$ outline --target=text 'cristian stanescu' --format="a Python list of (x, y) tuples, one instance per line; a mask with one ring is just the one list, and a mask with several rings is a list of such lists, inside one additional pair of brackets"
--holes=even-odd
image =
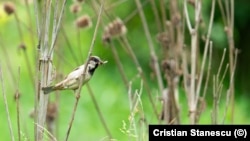
[(158, 129), (154, 129), (153, 132), (153, 136), (231, 136), (231, 131), (207, 131), (196, 129), (191, 129), (186, 131), (174, 129), (169, 130), (165, 129), (161, 130)]

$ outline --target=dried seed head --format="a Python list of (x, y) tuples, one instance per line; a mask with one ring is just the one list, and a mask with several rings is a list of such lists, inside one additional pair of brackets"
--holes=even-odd
[(188, 3), (194, 7), (195, 7), (195, 0), (188, 0)]
[(75, 3), (70, 6), (70, 11), (74, 14), (79, 13), (81, 10), (81, 5), (79, 3)]
[(172, 23), (172, 25), (176, 26), (180, 25), (181, 21), (181, 15), (179, 13), (175, 13), (177, 14), (174, 14), (173, 18), (171, 19)]
[(75, 0), (75, 2), (81, 3), (85, 1), (86, 0)]
[(4, 11), (9, 15), (10, 15), (15, 12), (15, 5), (11, 2), (5, 2), (3, 5)]
[(105, 28), (103, 36), (103, 41), (105, 42), (109, 42), (111, 39), (112, 38), (118, 37), (126, 34), (127, 30), (127, 29), (123, 22), (120, 18), (116, 18), (113, 22), (109, 23)]
[(173, 80), (178, 77), (181, 73), (182, 72), (178, 69), (178, 65), (177, 62), (173, 59), (167, 59), (169, 60), (164, 60), (162, 64), (162, 67), (165, 72), (166, 78), (171, 79), (169, 80)]
[(88, 15), (84, 15), (80, 17), (76, 20), (76, 22), (75, 23), (78, 28), (88, 28), (92, 26), (92, 22), (90, 17)]
[(58, 108), (56, 103), (52, 102), (51, 101), (48, 105), (47, 109), (47, 113), (46, 120), (49, 122), (54, 121), (56, 119), (58, 112)]
[(158, 33), (156, 39), (157, 37), (157, 41), (162, 44), (163, 47), (168, 47), (170, 42), (170, 39), (168, 34), (166, 33), (168, 32), (161, 32), (163, 33)]
[(20, 99), (21, 95), (20, 92), (17, 91), (14, 95), (14, 99), (15, 101), (19, 99)]
[(30, 118), (34, 118), (35, 117), (35, 113), (34, 109), (30, 111), (29, 116)]
[(20, 49), (21, 49), (25, 51), (26, 49), (26, 45), (23, 43), (22, 43), (17, 47)]

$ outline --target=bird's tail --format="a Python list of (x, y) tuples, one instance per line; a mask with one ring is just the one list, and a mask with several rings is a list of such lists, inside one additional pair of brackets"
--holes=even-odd
[(48, 94), (54, 90), (54, 86), (49, 86), (47, 87), (43, 87), (42, 89), (44, 92), (44, 94)]

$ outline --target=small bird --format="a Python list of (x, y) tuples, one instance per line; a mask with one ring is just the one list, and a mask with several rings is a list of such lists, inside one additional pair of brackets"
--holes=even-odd
[[(60, 82), (52, 86), (44, 87), (42, 89), (44, 92), (44, 94), (48, 94), (56, 90), (66, 90), (71, 89), (69, 90), (74, 90), (74, 91), (79, 88), (80, 82), (81, 81), (80, 79), (82, 75), (84, 72), (85, 64), (83, 64), (68, 74), (66, 78)], [(82, 86), (88, 82), (91, 78), (93, 75), (95, 71), (98, 67), (100, 65), (108, 63), (106, 62), (108, 61), (103, 61), (97, 56), (91, 56), (89, 59), (88, 64), (86, 68), (86, 74), (83, 79), (84, 79), (82, 82)]]

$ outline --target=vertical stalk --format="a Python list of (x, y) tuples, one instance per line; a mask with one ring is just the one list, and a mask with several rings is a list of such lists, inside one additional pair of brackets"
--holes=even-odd
[(142, 4), (141, 4), (140, 0), (135, 0), (139, 13), (142, 23), (144, 30), (148, 43), (150, 51), (150, 55), (152, 58), (154, 63), (153, 63), (155, 71), (156, 71), (158, 85), (160, 93), (163, 94), (163, 84), (162, 79), (163, 81), (160, 70), (160, 66), (158, 62), (158, 57), (157, 57), (155, 52), (153, 43), (152, 38), (150, 34), (148, 26), (145, 15), (142, 8)]
[(5, 108), (8, 121), (8, 123), (11, 139), (13, 141), (15, 141), (15, 138), (13, 137), (15, 137), (13, 132), (12, 125), (11, 121), (10, 116), (8, 105), (7, 99), (5, 91), (5, 87), (3, 79), (3, 75), (1, 65), (0, 66), (0, 79), (2, 90), (3, 97), (4, 101)]
[(196, 96), (196, 65), (197, 53), (196, 55), (197, 49), (197, 45), (198, 33), (197, 31), (199, 26), (200, 18), (201, 6), (201, 2), (200, 0), (196, 0), (195, 3), (195, 26), (196, 27), (192, 28), (188, 13), (187, 6), (187, 0), (185, 0), (184, 4), (184, 8), (187, 22), (188, 27), (191, 37), (191, 78), (191, 82), (188, 94), (189, 100), (189, 109), (190, 115), (189, 113), (190, 119), (190, 124), (195, 124), (196, 108), (197, 108), (196, 101), (197, 97)]

